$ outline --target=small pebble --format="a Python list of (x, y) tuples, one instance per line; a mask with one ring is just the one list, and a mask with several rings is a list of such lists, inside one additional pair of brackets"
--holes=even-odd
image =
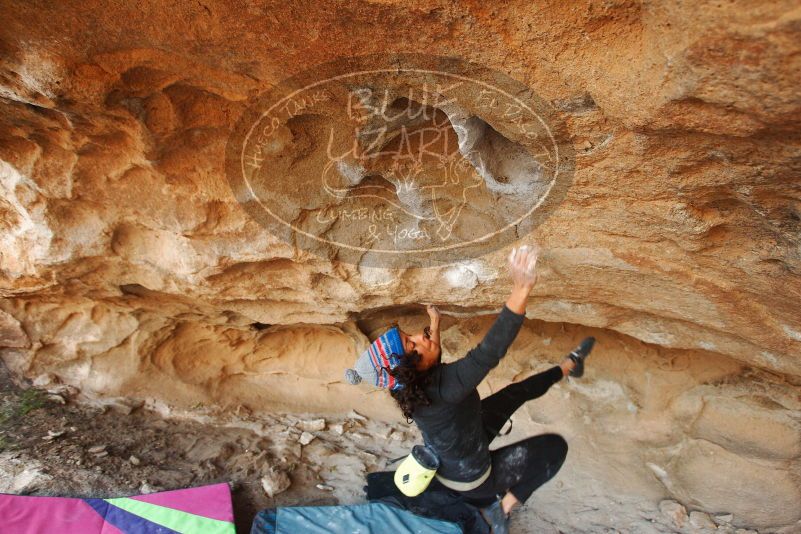
[(283, 471), (272, 468), (261, 478), (261, 483), (262, 487), (269, 498), (272, 498), (276, 495), (284, 491), (290, 487), (291, 481), (287, 474)]
[(361, 421), (367, 421), (367, 418), (363, 416), (354, 410), (351, 410), (348, 415), (350, 418)]
[(48, 430), (48, 435), (43, 437), (42, 439), (46, 441), (50, 441), (56, 438), (63, 436), (65, 433), (65, 431), (61, 431), (55, 432)]
[(716, 530), (717, 526), (709, 515), (703, 512), (697, 511), (691, 511), (689, 514), (689, 521), (691, 525), (697, 529)]
[(308, 420), (299, 422), (299, 426), (302, 430), (311, 432), (316, 431), (324, 431), (326, 424), (325, 419), (317, 419), (313, 420)]
[(50, 394), (46, 396), (49, 401), (64, 405), (66, 404), (66, 400), (61, 395), (57, 394)]
[(664, 516), (672, 521), (675, 527), (681, 529), (688, 522), (689, 518), (685, 507), (681, 504), (672, 500), (663, 500), (658, 505), (659, 509)]
[(719, 525), (723, 525), (730, 524), (733, 520), (733, 514), (720, 514), (713, 516), (713, 520)]
[(153, 493), (157, 491), (157, 488), (156, 488), (152, 486), (146, 481), (142, 481), (141, 486), (140, 484), (139, 492), (142, 494), (148, 494)]
[(363, 460), (367, 461), (369, 463), (375, 463), (377, 460), (377, 456), (373, 454), (366, 451), (357, 451), (357, 455)]

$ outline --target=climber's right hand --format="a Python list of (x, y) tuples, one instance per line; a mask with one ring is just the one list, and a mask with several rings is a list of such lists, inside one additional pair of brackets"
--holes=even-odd
[(540, 247), (535, 244), (531, 246), (525, 245), (519, 248), (513, 248), (508, 258), (509, 270), (515, 287), (531, 290), (534, 286), (537, 280), (536, 264), (540, 253)]

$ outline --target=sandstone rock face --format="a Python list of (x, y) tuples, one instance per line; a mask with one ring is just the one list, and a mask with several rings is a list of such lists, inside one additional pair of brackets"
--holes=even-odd
[[(424, 268), (343, 261), (268, 232), (235, 197), (226, 174), (226, 148), (239, 119), (258, 96), (289, 77), (339, 57), (415, 50), (430, 56), (457, 56), (517, 80), (545, 102), (560, 126), (555, 130), (559, 146), (571, 150), (572, 174), (558, 205), (515, 243), (537, 241), (544, 247), (540, 279), (526, 310), (529, 319), (510, 353), (480, 389), (483, 395), (554, 363), (585, 334), (600, 340), (584, 379), (565, 381), (516, 415), (515, 432), (559, 431), (572, 448), (561, 479), (535, 493), (544, 519), (576, 532), (600, 525), (623, 529), (628, 518), (657, 517), (660, 500), (678, 500), (690, 513), (733, 514), (733, 526), (766, 529), (790, 527), (801, 519), (801, 182), (801, 31), (797, 2), (619, 2), (512, 4), (427, 2), (284, 3), (190, 2), (105, 5), (67, 2), (44, 9), (18, 1), (0, 9), (0, 355), (17, 376), (32, 379), (44, 375), (80, 389), (86, 397), (124, 397), (189, 407), (200, 403), (253, 410), (346, 413), (355, 407), (370, 417), (399, 418), (387, 394), (345, 384), (341, 373), (390, 319), (411, 333), (424, 326), (423, 301), (437, 304), (442, 311), (445, 359), (460, 357), (480, 340), (509, 290), (504, 264), (512, 242), (473, 256)], [(432, 109), (448, 128), (448, 139), (473, 148), (487, 163), (481, 182), (500, 195), (517, 187), (524, 169), (535, 168), (533, 145), (514, 133), (511, 120), (500, 111), (477, 113), (443, 104)], [(282, 165), (268, 177), (293, 194), (298, 222), (314, 205), (302, 186), (325, 152), (330, 115), (307, 113), (280, 128), (270, 156)], [(471, 229), (498, 223), (517, 206), (499, 203), (495, 210), (475, 204)], [(380, 178), (343, 163), (332, 176), (341, 183), (379, 184)], [(337, 143), (367, 142), (366, 130), (337, 128)], [(596, 510), (579, 517), (559, 510), (566, 498)], [(479, 166), (476, 159), (461, 158), (457, 174)], [(375, 89), (395, 82), (376, 78)]]

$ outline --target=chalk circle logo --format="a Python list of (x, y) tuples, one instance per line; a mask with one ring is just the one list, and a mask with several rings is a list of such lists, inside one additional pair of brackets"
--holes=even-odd
[(528, 234), (560, 204), (573, 177), (574, 153), (567, 131), (556, 110), (520, 82), (494, 70), (458, 58), (406, 53), (349, 57), (322, 64), (289, 78), (251, 101), (237, 123), (226, 148), (226, 175), (236, 199), (257, 222), (286, 242), (329, 260), (374, 267), (397, 268), (437, 266), (482, 256)]

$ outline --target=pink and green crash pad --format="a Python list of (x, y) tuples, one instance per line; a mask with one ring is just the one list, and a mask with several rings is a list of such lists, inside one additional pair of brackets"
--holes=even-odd
[(63, 534), (165, 534), (172, 533), (235, 534), (233, 511), (230, 489), (226, 482), (211, 485), (119, 498), (91, 498), (87, 499), (55, 497), (25, 496), (0, 494), (0, 530), (5, 534), (38, 534), (48, 532)]

